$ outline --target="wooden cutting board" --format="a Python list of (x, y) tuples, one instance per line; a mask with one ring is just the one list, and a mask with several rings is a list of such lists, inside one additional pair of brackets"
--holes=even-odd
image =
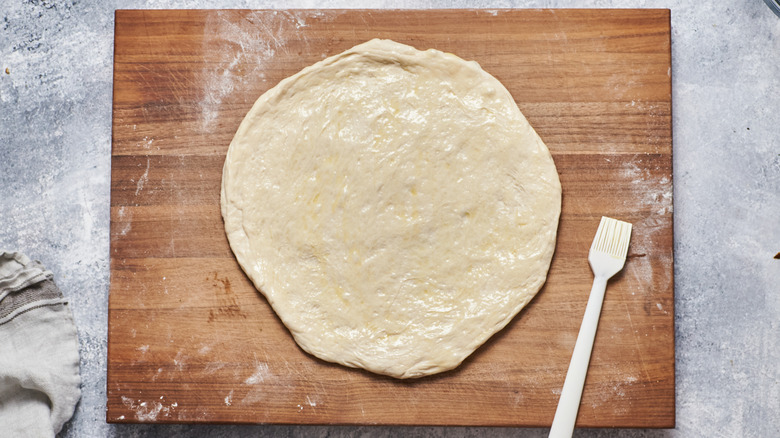
[[(674, 427), (674, 374), (670, 15), (668, 10), (453, 10), (147, 11), (117, 11), (115, 31), (107, 418), (108, 422), (291, 423), (550, 426), (592, 283), (586, 254), (602, 214), (634, 223), (634, 231), (627, 266), (609, 285), (578, 419), (579, 427)], [(259, 95), (286, 77), (319, 60), (375, 37), (388, 38), (423, 49), (433, 47), (475, 61), (505, 84), (553, 154), (563, 186), (563, 207), (557, 246), (546, 286), (523, 312), (454, 371), (416, 380), (401, 381), (327, 363), (305, 354), (239, 268), (226, 240), (219, 209), (221, 169), (226, 151), (239, 122)]]

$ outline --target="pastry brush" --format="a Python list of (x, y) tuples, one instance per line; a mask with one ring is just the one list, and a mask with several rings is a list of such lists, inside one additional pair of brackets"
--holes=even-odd
[(602, 217), (589, 253), (589, 263), (594, 274), (594, 280), (579, 333), (576, 342), (549, 436), (551, 438), (567, 438), (572, 436), (580, 402), (602, 305), (608, 280), (620, 271), (624, 266), (628, 249), (632, 227), (629, 223), (606, 217)]

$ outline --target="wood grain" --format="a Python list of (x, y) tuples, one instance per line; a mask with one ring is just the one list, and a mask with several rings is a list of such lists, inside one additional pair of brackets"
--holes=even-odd
[[(162, 422), (550, 426), (592, 281), (586, 255), (601, 214), (634, 223), (631, 248), (625, 269), (609, 284), (577, 424), (586, 427), (674, 427), (674, 351), (670, 28), (668, 10), (418, 10), (186, 11), (117, 11), (115, 33), (107, 420), (111, 422)], [(556, 251), (546, 286), (524, 311), (454, 371), (416, 380), (401, 381), (319, 361), (301, 351), (265, 301), (236, 264), (226, 239), (218, 205), (223, 158), (238, 124), (259, 95), (301, 68), (374, 37), (389, 38), (424, 49), (432, 47), (474, 60), (504, 83), (553, 154), (563, 185), (563, 206)]]

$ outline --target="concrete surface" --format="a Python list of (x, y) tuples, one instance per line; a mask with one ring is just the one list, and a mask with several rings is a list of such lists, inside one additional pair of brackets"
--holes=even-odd
[(356, 7), (375, 8), (490, 7), (635, 7), (672, 8), (673, 78), (677, 413), (676, 430), (582, 430), (575, 437), (779, 437), (780, 429), (780, 261), (772, 258), (780, 249), (780, 20), (761, 0), (723, 2), (634, 0), (542, 1), (290, 1), (64, 1), (2, 0), (0, 30), (0, 248), (21, 251), (49, 266), (63, 292), (70, 297), (80, 335), (83, 396), (73, 420), (62, 430), (61, 437), (129, 436), (134, 437), (200, 436), (211, 437), (258, 436), (394, 436), (449, 437), (495, 436), (544, 437), (545, 429), (245, 426), (185, 426), (109, 425), (105, 423), (106, 338), (109, 267), (109, 190), (112, 77), (113, 14), (115, 8), (277, 8)]

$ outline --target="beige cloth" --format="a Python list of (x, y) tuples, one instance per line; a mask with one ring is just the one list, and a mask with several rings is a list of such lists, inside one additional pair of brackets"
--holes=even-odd
[(0, 435), (12, 437), (53, 437), (71, 417), (80, 396), (79, 358), (77, 334), (68, 303), (52, 279), (52, 273), (44, 269), (40, 262), (34, 261), (19, 253), (0, 252)]

